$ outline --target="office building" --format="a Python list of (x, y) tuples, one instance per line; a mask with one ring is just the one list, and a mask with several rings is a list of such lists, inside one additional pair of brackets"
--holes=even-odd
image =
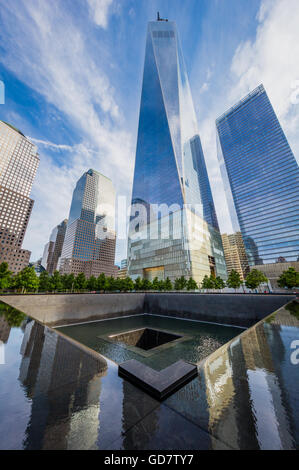
[(111, 181), (103, 175), (93, 169), (89, 169), (79, 180), (74, 191), (70, 211), (68, 222), (59, 264), (59, 271), (63, 274), (67, 274), (72, 273), (76, 275), (82, 272), (88, 277), (93, 275), (97, 277), (102, 273), (106, 275), (117, 277), (117, 268), (114, 264), (116, 239), (115, 228), (115, 190)]
[(299, 171), (297, 163), (263, 85), (250, 92), (246, 97), (217, 119), (216, 124), (218, 135), (218, 153), (229, 205), (231, 210), (235, 230), (241, 229), (249, 265), (268, 272), (266, 265), (277, 264), (280, 268), (275, 272), (282, 271), (282, 263), (286, 269), (290, 264), (299, 266)]
[(123, 259), (121, 262), (120, 267), (119, 271), (118, 269), (117, 277), (121, 279), (125, 279), (126, 278), (128, 273), (127, 266), (127, 259)]
[(146, 49), (138, 131), (128, 246), (128, 273), (134, 279), (139, 276), (150, 279), (157, 277), (161, 279), (168, 277), (173, 280), (183, 275), (187, 277), (192, 276), (198, 282), (211, 273), (226, 278), (226, 270), (221, 239), (209, 181), (186, 71), (175, 23), (171, 21), (163, 21), (158, 16), (158, 21), (150, 22), (147, 29)]
[(249, 267), (245, 248), (241, 232), (237, 232), (233, 234), (222, 234), (222, 240), (225, 258), (227, 269), (229, 275), (233, 269), (238, 272), (243, 282), (249, 272)]
[(25, 137), (19, 130), (0, 120), (0, 263), (7, 262), (10, 270), (14, 273), (18, 272), (28, 265), (31, 253), (27, 250), (22, 249), (22, 245), (34, 202), (30, 197), (30, 193), (39, 163), (39, 159), (36, 146)]
[(58, 261), (61, 255), (63, 245), (65, 237), (66, 229), (68, 220), (66, 219), (53, 229), (53, 230), (50, 236), (49, 242), (45, 246), (41, 264), (47, 272), (51, 275), (57, 270), (58, 265)]

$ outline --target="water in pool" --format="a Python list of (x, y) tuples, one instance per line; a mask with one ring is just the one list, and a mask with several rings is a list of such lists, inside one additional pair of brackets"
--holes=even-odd
[(118, 364), (131, 359), (136, 359), (156, 369), (161, 370), (180, 359), (194, 363), (198, 363), (221, 346), (229, 341), (241, 332), (240, 328), (179, 319), (146, 314), (89, 323), (72, 326), (60, 327), (59, 331), (82, 343)]

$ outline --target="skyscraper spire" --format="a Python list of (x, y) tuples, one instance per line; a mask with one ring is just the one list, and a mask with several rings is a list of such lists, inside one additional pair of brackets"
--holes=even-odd
[(160, 13), (158, 11), (157, 14), (157, 21), (164, 21), (168, 22), (168, 19), (164, 19), (160, 17)]

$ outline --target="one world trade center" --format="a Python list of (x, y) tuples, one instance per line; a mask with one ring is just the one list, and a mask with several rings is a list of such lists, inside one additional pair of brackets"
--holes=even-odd
[(128, 244), (128, 273), (133, 279), (139, 277), (164, 279), (168, 277), (173, 280), (181, 276), (192, 277), (198, 282), (206, 275), (215, 275), (226, 279), (226, 269), (221, 239), (212, 195), (200, 138), (187, 75), (175, 23), (171, 21), (161, 20), (158, 15), (158, 21), (149, 22), (148, 26), (138, 133), (132, 197), (132, 204)]

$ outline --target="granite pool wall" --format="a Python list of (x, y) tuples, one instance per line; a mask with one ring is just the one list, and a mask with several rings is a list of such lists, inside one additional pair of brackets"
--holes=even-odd
[(211, 294), (189, 293), (113, 293), (109, 294), (45, 294), (23, 295), (0, 295), (0, 300), (20, 310), (35, 319), (49, 326), (55, 326), (113, 318), (143, 313), (173, 316), (182, 318), (228, 324), (247, 327), (251, 326), (295, 298), (295, 295), (249, 294)]

